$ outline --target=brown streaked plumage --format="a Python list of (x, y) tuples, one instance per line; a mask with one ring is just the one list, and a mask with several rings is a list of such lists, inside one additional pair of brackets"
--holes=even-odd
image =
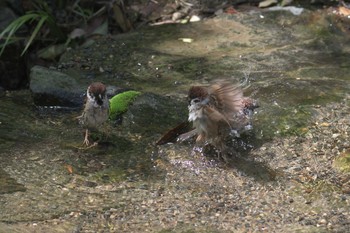
[(195, 86), (191, 87), (188, 94), (189, 100), (189, 115), (188, 120), (193, 123), (194, 130), (183, 134), (178, 137), (179, 142), (185, 140), (197, 134), (196, 142), (200, 144), (208, 143), (213, 145), (222, 152), (225, 150), (224, 139), (230, 134), (231, 130), (241, 127), (248, 122), (248, 115), (245, 114), (245, 108), (247, 108), (249, 98), (243, 97), (243, 92), (239, 85), (237, 85), (221, 80), (207, 87), (203, 86)]
[(220, 81), (208, 87), (192, 87), (189, 92), (190, 103), (189, 110), (189, 121), (192, 121), (197, 135), (196, 143), (200, 143), (209, 142), (219, 149), (223, 149), (223, 139), (234, 122), (234, 117), (242, 108), (242, 103), (243, 93), (240, 87), (224, 81)]
[[(89, 137), (89, 130), (98, 129), (104, 122), (108, 120), (109, 114), (109, 101), (106, 94), (106, 87), (103, 83), (99, 82), (93, 82), (87, 89), (85, 106), (82, 114), (80, 117), (80, 122), (86, 127), (85, 136), (83, 144), (87, 146), (91, 145), (90, 144)], [(96, 145), (98, 143), (94, 143), (92, 146)]]

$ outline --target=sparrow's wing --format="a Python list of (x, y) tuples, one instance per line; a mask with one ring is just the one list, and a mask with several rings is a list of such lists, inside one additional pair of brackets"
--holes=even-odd
[(177, 142), (182, 142), (187, 140), (193, 137), (197, 134), (197, 130), (195, 129), (193, 130), (192, 130), (188, 132), (182, 134), (177, 137)]
[(218, 122), (223, 121), (228, 123), (229, 125), (229, 123), (226, 118), (226, 117), (213, 107), (209, 106), (204, 106), (204, 110), (203, 110), (205, 114), (206, 115), (207, 115), (210, 120), (210, 121), (214, 122)]
[(204, 106), (203, 112), (207, 117), (207, 119), (202, 122), (202, 129), (203, 133), (199, 134), (196, 141), (198, 142), (202, 142), (206, 140), (214, 139), (215, 138), (219, 135), (220, 131), (219, 130), (220, 126), (221, 126), (225, 125), (226, 129), (227, 127), (231, 128), (231, 124), (230, 123), (224, 115), (219, 112), (216, 108), (209, 106)]
[(243, 105), (242, 103), (243, 97), (243, 93), (239, 85), (234, 85), (228, 82), (221, 82), (212, 85), (209, 87), (210, 103), (213, 106), (221, 113), (227, 118), (227, 120), (231, 121), (231, 119), (235, 114), (243, 109)]

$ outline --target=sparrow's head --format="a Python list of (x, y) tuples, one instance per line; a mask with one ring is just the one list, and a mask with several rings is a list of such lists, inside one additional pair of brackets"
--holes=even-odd
[(93, 102), (95, 104), (93, 105), (102, 106), (103, 104), (105, 99), (107, 98), (106, 93), (106, 87), (103, 83), (99, 82), (95, 82), (91, 84), (90, 85), (87, 90), (87, 96), (88, 100)]
[(189, 91), (188, 94), (189, 104), (191, 105), (202, 102), (207, 96), (208, 98), (208, 93), (207, 88), (199, 86), (192, 86)]

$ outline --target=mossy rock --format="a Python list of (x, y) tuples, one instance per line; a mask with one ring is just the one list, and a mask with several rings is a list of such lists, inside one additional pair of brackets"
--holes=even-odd
[(335, 168), (336, 168), (342, 172), (349, 173), (350, 173), (350, 150), (343, 153), (338, 157), (335, 159), (334, 164)]
[(184, 99), (173, 98), (169, 96), (165, 96), (152, 93), (144, 93), (138, 97), (129, 108), (124, 117), (123, 118), (123, 128), (127, 129), (130, 133), (139, 133), (144, 135), (155, 136), (159, 137), (168, 131), (187, 119), (188, 111), (187, 104)]
[(115, 120), (117, 117), (118, 116), (122, 114), (128, 110), (128, 106), (136, 99), (136, 97), (140, 95), (141, 93), (137, 91), (128, 91), (118, 94), (110, 99), (110, 109), (109, 118), (113, 120)]

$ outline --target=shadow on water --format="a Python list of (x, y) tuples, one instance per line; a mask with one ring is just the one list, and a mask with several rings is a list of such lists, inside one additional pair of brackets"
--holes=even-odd
[(11, 193), (21, 191), (26, 191), (25, 185), (17, 183), (15, 179), (11, 178), (5, 171), (0, 168), (0, 194)]
[(275, 181), (278, 177), (282, 175), (278, 170), (271, 167), (265, 163), (257, 160), (251, 156), (251, 152), (259, 148), (272, 139), (266, 138), (257, 138), (253, 131), (247, 134), (243, 134), (241, 138), (236, 138), (234, 141), (233, 146), (237, 152), (235, 156), (234, 154), (227, 165), (230, 168), (236, 169), (242, 172), (246, 175), (254, 178), (256, 181), (264, 183), (266, 182)]
[(153, 163), (150, 157), (146, 155), (148, 146), (143, 143), (136, 143), (121, 137), (114, 136), (102, 141), (100, 141), (98, 146), (87, 150), (75, 149), (75, 157), (69, 158), (65, 158), (65, 162), (74, 166), (76, 174), (79, 174), (85, 176), (92, 176), (96, 181), (104, 183), (110, 183), (119, 182), (127, 180), (129, 181), (144, 180), (153, 175)]
[[(229, 148), (232, 148), (231, 151), (225, 160), (221, 159), (217, 160), (219, 165), (221, 165), (226, 169), (234, 169), (242, 173), (247, 176), (254, 178), (257, 182), (265, 183), (277, 180), (279, 176), (282, 176), (281, 172), (271, 167), (265, 163), (257, 160), (251, 156), (251, 152), (259, 148), (271, 139), (265, 138), (257, 138), (253, 132), (252, 132), (242, 134), (239, 138), (235, 138), (228, 144)], [(217, 152), (210, 147), (209, 150), (205, 150), (203, 154), (209, 158), (215, 156), (217, 159)]]
[(247, 176), (254, 178), (257, 181), (263, 183), (272, 182), (270, 181), (275, 181), (279, 178), (278, 177), (282, 176), (281, 172), (271, 167), (266, 163), (258, 161), (257, 161), (253, 158), (249, 156), (249, 152), (247, 151), (244, 153), (240, 154), (237, 156), (232, 156), (226, 164), (226, 166), (230, 169), (235, 169)]
[(257, 181), (263, 183), (274, 181), (281, 175), (279, 171), (270, 167), (265, 163), (256, 161), (253, 159), (246, 158), (240, 157), (234, 157), (230, 159), (230, 160), (227, 164), (228, 167), (232, 169), (236, 169), (246, 175), (250, 177), (252, 177)]

